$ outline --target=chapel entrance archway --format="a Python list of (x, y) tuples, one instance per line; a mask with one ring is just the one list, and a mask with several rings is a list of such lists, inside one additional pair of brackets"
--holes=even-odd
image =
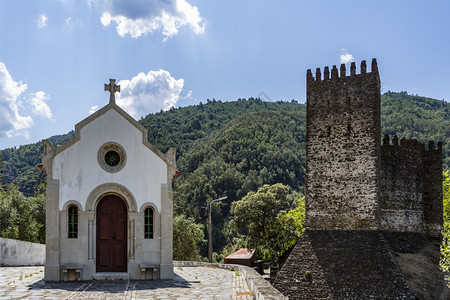
[(119, 197), (115, 195), (105, 195), (99, 202), (97, 206), (96, 217), (97, 221), (96, 246), (96, 272), (127, 272), (127, 207), (124, 201)]

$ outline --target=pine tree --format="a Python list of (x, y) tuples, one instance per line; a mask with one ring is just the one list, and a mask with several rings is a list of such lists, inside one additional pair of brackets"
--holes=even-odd
[(1, 192), (4, 188), (4, 183), (3, 185), (4, 179), (4, 167), (3, 162), (2, 155), (0, 152), (0, 190)]

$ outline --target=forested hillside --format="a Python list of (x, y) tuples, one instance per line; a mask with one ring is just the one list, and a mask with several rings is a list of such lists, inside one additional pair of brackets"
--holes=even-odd
[(249, 113), (261, 111), (278, 111), (297, 107), (300, 105), (296, 101), (284, 102), (280, 101), (276, 102), (265, 102), (258, 98), (252, 98), (248, 99), (238, 99), (237, 101), (225, 102), (208, 99), (206, 103), (177, 109), (173, 108), (168, 111), (148, 115), (139, 121), (142, 125), (148, 129), (148, 138), (150, 142), (163, 152), (165, 152), (171, 147), (177, 147), (177, 159), (184, 157), (186, 151), (190, 149), (193, 143), (203, 138), (220, 129), (229, 122)]
[(290, 187), (295, 191), (303, 191), (305, 168), (305, 107), (297, 104), (297, 107), (275, 112), (257, 112), (245, 115), (231, 122), (225, 127), (194, 144), (186, 154), (178, 160), (178, 167), (182, 174), (176, 181), (174, 191), (174, 211), (178, 214), (183, 214), (193, 217), (198, 222), (204, 224), (207, 218), (205, 206), (212, 200), (227, 195), (228, 199), (214, 206), (213, 230), (213, 238), (216, 249), (222, 249), (232, 238), (228, 224), (231, 218), (230, 211), (231, 203), (244, 197), (249, 191), (254, 191), (266, 184), (282, 183)]
[[(305, 106), (294, 101), (288, 102), (267, 102), (252, 98), (228, 102), (209, 100), (203, 104), (180, 108), (149, 115), (139, 121), (148, 129), (148, 140), (164, 153), (169, 147), (177, 146), (177, 157), (179, 168), (182, 174), (175, 187), (179, 193), (194, 179), (198, 180), (197, 176), (193, 176), (194, 170), (198, 174), (214, 162), (229, 172), (235, 170), (249, 178), (239, 180), (249, 186), (252, 179), (254, 183), (253, 190), (258, 185), (271, 182), (275, 173), (281, 173), (274, 179), (285, 178), (283, 182), (301, 191), (303, 180), (304, 158), (304, 141), (305, 131), (304, 122)], [(444, 169), (450, 169), (450, 104), (443, 101), (400, 93), (388, 92), (382, 95), (382, 133), (396, 134), (400, 137), (413, 137), (425, 142), (429, 140), (444, 142)], [(2, 150), (5, 172), (5, 183), (14, 182), (24, 194), (31, 196), (44, 178), (43, 174), (36, 166), (40, 161), (42, 150), (41, 142)], [(245, 152), (239, 151), (248, 147), (239, 145), (244, 141), (235, 137), (247, 131), (255, 134), (250, 151), (266, 153), (266, 157), (257, 157), (258, 164), (248, 162), (238, 162)], [(295, 154), (293, 161), (298, 160), (301, 165), (293, 174), (291, 169), (279, 172), (273, 165), (279, 163), (281, 155), (275, 150), (282, 144)], [(287, 141), (285, 137), (265, 137), (267, 131), (276, 136), (285, 130), (295, 130), (296, 142)], [(73, 131), (68, 134), (51, 137), (51, 142), (57, 146), (73, 137)], [(256, 123), (264, 124), (264, 118), (273, 129), (257, 127)], [(231, 157), (224, 157), (223, 152), (232, 151)], [(256, 134), (255, 128), (262, 130), (260, 139)], [(288, 180), (289, 176), (298, 176), (293, 184), (292, 178)], [(253, 112), (274, 112), (262, 115)], [(219, 139), (221, 144), (213, 144), (215, 139)], [(194, 208), (188, 208), (197, 216)], [(292, 172), (286, 177), (283, 172)], [(246, 188), (241, 188), (240, 197)], [(219, 189), (212, 194), (220, 194)], [(184, 199), (191, 202), (197, 199)], [(276, 152), (278, 157), (271, 158)], [(245, 116), (250, 115), (247, 121)], [(294, 116), (296, 111), (299, 116)], [(228, 166), (232, 167), (229, 171)]]
[[(12, 148), (8, 148), (1, 151), (2, 158), (4, 162), (4, 184), (14, 183), (25, 196), (33, 196), (41, 183), (45, 181), (45, 174), (36, 166), (41, 163), (42, 149), (42, 142), (37, 142), (39, 143), (30, 144)], [(74, 136), (74, 132), (72, 131), (67, 134), (54, 136), (49, 138), (53, 145), (58, 146), (62, 144)]]
[[(177, 164), (181, 175), (174, 183), (174, 212), (180, 219), (195, 227), (206, 223), (206, 206), (211, 200), (227, 195), (228, 199), (213, 206), (213, 229), (214, 250), (222, 253), (224, 248), (240, 238), (231, 223), (233, 218), (230, 212), (232, 202), (242, 199), (250, 192), (255, 192), (266, 184), (282, 183), (290, 188), (291, 192), (288, 202), (293, 204), (294, 199), (301, 199), (303, 190), (305, 169), (305, 133), (306, 112), (304, 104), (299, 104), (295, 101), (285, 102), (266, 102), (252, 98), (247, 100), (241, 99), (231, 102), (224, 102), (213, 100), (206, 103), (182, 108), (174, 108), (168, 111), (149, 115), (139, 121), (147, 128), (149, 141), (164, 152), (174, 145), (177, 149)], [(450, 104), (442, 101), (402, 93), (387, 92), (382, 97), (382, 134), (396, 134), (400, 137), (416, 138), (423, 142), (430, 140), (443, 142), (444, 169), (450, 169)], [(38, 143), (2, 150), (4, 164), (5, 184), (15, 183), (26, 196), (32, 196), (45, 177), (37, 167), (41, 160), (42, 144)], [(49, 138), (54, 145), (60, 145), (72, 137), (74, 132)], [(200, 242), (200, 255), (206, 256), (206, 243)], [(16, 189), (12, 186), (10, 199), (19, 199)]]
[[(249, 113), (259, 111), (276, 111), (298, 106), (297, 101), (285, 102), (265, 102), (259, 99), (251, 98), (247, 100), (242, 99), (232, 102), (223, 102), (214, 100), (207, 100), (208, 103), (176, 109), (149, 115), (139, 121), (143, 126), (147, 128), (149, 141), (164, 153), (171, 147), (177, 147), (177, 159), (182, 158), (186, 150), (190, 147), (192, 143), (204, 137), (221, 128), (230, 121)], [(25, 195), (32, 196), (39, 185), (44, 179), (44, 175), (36, 166), (41, 163), (42, 142), (2, 150), (5, 173), (5, 184), (15, 183)], [(60, 145), (74, 136), (74, 131), (69, 133), (48, 138), (56, 146)]]
[(450, 103), (443, 101), (413, 95), (409, 95), (405, 92), (396, 93), (392, 92), (388, 92), (382, 95), (381, 107), (382, 127), (382, 133), (392, 135), (397, 134), (399, 137), (414, 138), (426, 143), (427, 146), (429, 141), (439, 141), (443, 142), (443, 165), (444, 169), (450, 169)]

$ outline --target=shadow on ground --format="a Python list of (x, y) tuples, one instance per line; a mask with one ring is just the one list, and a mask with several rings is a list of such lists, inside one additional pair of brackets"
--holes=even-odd
[(47, 289), (51, 290), (54, 289), (72, 292), (81, 292), (85, 291), (94, 292), (123, 293), (129, 290), (148, 290), (170, 288), (191, 288), (191, 283), (178, 275), (176, 273), (173, 280), (118, 280), (104, 281), (82, 281), (60, 282), (46, 282), (42, 279), (26, 286), (30, 289), (37, 290)]

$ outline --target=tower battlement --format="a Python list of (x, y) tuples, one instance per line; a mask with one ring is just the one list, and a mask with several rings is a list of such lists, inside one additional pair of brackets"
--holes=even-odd
[(428, 143), (428, 147), (426, 148), (424, 143), (421, 142), (415, 139), (411, 139), (403, 138), (399, 140), (397, 136), (398, 135), (393, 135), (391, 140), (391, 138), (386, 133), (383, 138), (383, 141), (382, 146), (392, 146), (409, 147), (421, 149), (422, 151), (429, 152), (434, 152), (432, 151), (438, 152), (440, 151), (442, 155), (442, 146), (443, 146), (442, 142), (438, 142), (437, 145), (437, 149), (434, 141), (429, 141)]
[(360, 68), (360, 74), (356, 74), (356, 63), (352, 61), (350, 68), (350, 73), (351, 74), (347, 75), (346, 68), (345, 64), (341, 64), (339, 72), (336, 65), (333, 65), (331, 72), (331, 79), (330, 76), (330, 70), (328, 66), (324, 67), (323, 77), (322, 79), (321, 68), (316, 68), (315, 76), (314, 78), (311, 69), (307, 69), (307, 83), (317, 82), (337, 79), (342, 78), (351, 77), (361, 75), (371, 74), (378, 75), (378, 68), (376, 59), (374, 57), (371, 64), (371, 72), (367, 73), (367, 66), (365, 60), (361, 61)]

